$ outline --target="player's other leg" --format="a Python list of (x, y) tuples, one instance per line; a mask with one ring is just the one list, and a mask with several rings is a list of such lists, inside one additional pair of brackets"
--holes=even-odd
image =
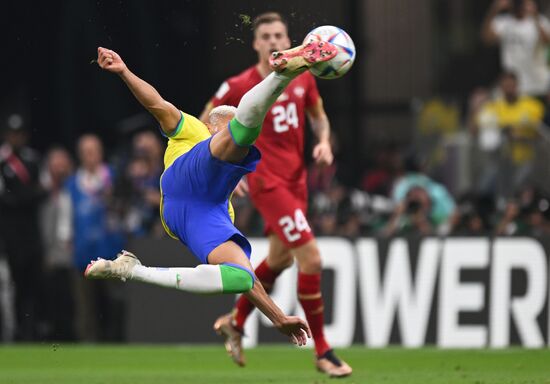
[[(99, 259), (90, 263), (85, 272), (85, 276), (90, 279), (108, 279), (133, 280), (195, 293), (211, 294), (222, 293), (243, 293), (252, 289), (255, 281), (251, 266), (240, 260), (234, 263), (228, 262), (214, 265), (210, 264), (202, 264), (192, 268), (160, 268), (143, 266), (134, 254), (123, 250), (115, 260), (109, 260)], [(228, 240), (228, 249), (233, 248), (240, 250), (240, 246)]]
[[(243, 294), (238, 300), (232, 312), (219, 317), (214, 324), (214, 330), (224, 338), (224, 342), (227, 352), (235, 363), (240, 366), (244, 366), (246, 361), (242, 344), (242, 337), (244, 333), (244, 325), (249, 315), (255, 307), (253, 303)], [(275, 234), (269, 234), (269, 251), (267, 257), (258, 266), (254, 271), (257, 278), (267, 293), (270, 293), (277, 277), (287, 268), (293, 264), (294, 259), (289, 250), (277, 237)]]
[(93, 279), (117, 278), (124, 280), (134, 280), (195, 293), (243, 293), (265, 315), (270, 319), (278, 330), (289, 337), (291, 342), (299, 346), (306, 344), (307, 338), (311, 337), (309, 328), (304, 321), (294, 316), (286, 316), (268, 296), (261, 284), (253, 284), (256, 280), (249, 260), (243, 249), (233, 241), (229, 240), (219, 245), (210, 252), (205, 260), (210, 264), (202, 264), (194, 268), (155, 268), (142, 266), (134, 254), (124, 251), (114, 260), (106, 260), (100, 259), (89, 265), (85, 272), (85, 277)]
[(312, 332), (317, 357), (316, 366), (318, 370), (332, 377), (344, 377), (352, 374), (352, 369), (348, 364), (337, 357), (325, 338), (324, 331), (324, 304), (321, 289), (321, 277), (322, 267), (320, 251), (314, 238), (308, 242), (292, 250), (297, 261), (299, 270), (298, 277), (298, 298), (304, 310), (307, 320)]

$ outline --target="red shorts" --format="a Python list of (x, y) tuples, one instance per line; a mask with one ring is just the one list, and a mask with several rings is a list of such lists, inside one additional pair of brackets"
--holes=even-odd
[(251, 199), (265, 221), (265, 234), (275, 233), (287, 247), (294, 248), (302, 245), (312, 240), (314, 236), (305, 215), (307, 211), (307, 189), (305, 186), (292, 188), (278, 187), (267, 189), (263, 189), (258, 193), (251, 194)]

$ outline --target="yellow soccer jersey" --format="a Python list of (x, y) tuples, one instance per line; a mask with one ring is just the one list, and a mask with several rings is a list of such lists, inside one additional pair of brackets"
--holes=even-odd
[(508, 127), (512, 130), (513, 137), (516, 139), (512, 144), (511, 151), (512, 159), (516, 164), (520, 164), (530, 160), (534, 157), (534, 152), (533, 143), (537, 135), (536, 128), (541, 122), (544, 115), (544, 107), (541, 102), (536, 99), (526, 96), (522, 96), (514, 103), (507, 103), (503, 98), (489, 103), (484, 107), (484, 111), (489, 112), (494, 114), (501, 128)]
[[(178, 157), (186, 153), (193, 148), (196, 144), (209, 138), (211, 135), (206, 125), (194, 116), (181, 112), (181, 118), (175, 131), (170, 136), (166, 135), (168, 142), (164, 157), (164, 162), (165, 170), (171, 166)], [(165, 230), (172, 237), (177, 238), (168, 228), (164, 222), (163, 213), (162, 190), (161, 193), (161, 200), (160, 209), (161, 220)], [(234, 210), (229, 200), (228, 211), (233, 223), (235, 218)]]
[(181, 119), (175, 131), (169, 136), (167, 134), (168, 141), (164, 159), (165, 170), (180, 156), (186, 153), (198, 143), (207, 139), (211, 136), (206, 125), (196, 118), (188, 114), (181, 112)]

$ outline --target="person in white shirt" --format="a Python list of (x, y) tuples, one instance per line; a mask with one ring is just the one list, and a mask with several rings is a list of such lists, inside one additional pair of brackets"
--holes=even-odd
[(543, 96), (548, 92), (550, 85), (550, 72), (547, 62), (547, 49), (550, 42), (550, 22), (548, 18), (539, 14), (536, 2), (532, 0), (495, 0), (486, 15), (482, 28), (482, 38), (488, 44), (499, 44), (501, 51), (501, 64), (504, 70), (516, 73), (519, 79), (521, 93), (533, 96)]

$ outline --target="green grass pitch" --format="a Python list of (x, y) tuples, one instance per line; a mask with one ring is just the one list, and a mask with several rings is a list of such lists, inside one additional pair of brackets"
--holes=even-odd
[[(263, 346), (247, 351), (248, 366), (244, 368), (235, 367), (226, 356), (222, 346), (162, 346), (150, 345), (123, 346), (57, 345), (46, 344), (38, 345), (0, 346), (0, 384), (36, 384), (137, 384), (188, 383), (193, 384), (302, 383), (317, 384), (335, 382), (314, 371), (312, 361), (312, 352), (288, 346)], [(550, 350), (530, 350), (518, 349), (496, 350), (446, 350), (428, 349), (410, 350), (397, 348), (381, 349), (368, 349), (358, 346), (338, 351), (340, 356), (349, 362), (355, 369), (351, 377), (337, 381), (344, 383), (421, 384), (440, 383), (449, 384), (460, 383), (483, 384), (550, 384)]]

